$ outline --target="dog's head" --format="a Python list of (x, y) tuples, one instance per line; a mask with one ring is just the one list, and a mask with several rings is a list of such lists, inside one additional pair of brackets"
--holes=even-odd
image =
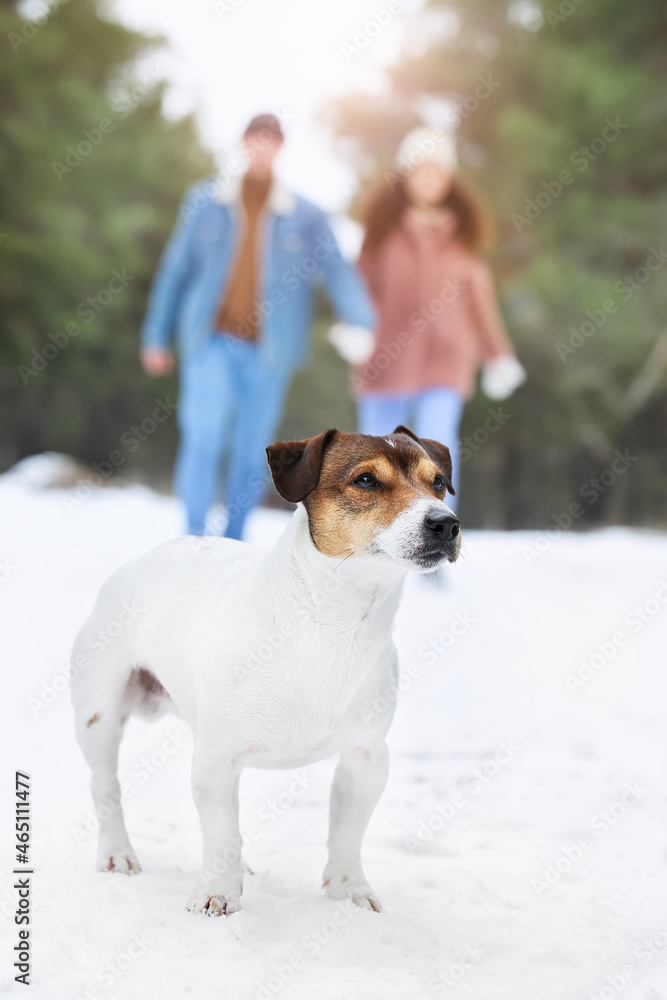
[(448, 448), (434, 440), (417, 438), (407, 427), (400, 426), (385, 438), (329, 430), (315, 437), (299, 441), (276, 443), (266, 449), (274, 485), (283, 498), (294, 503), (303, 502), (308, 514), (310, 535), (318, 550), (328, 556), (350, 555), (380, 557), (408, 568), (429, 572), (444, 561), (455, 562), (460, 550), (460, 522), (445, 503), (446, 492), (455, 493), (451, 483), (452, 465)]

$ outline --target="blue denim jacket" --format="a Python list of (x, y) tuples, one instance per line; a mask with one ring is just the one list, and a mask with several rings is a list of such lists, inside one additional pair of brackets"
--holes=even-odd
[[(268, 362), (284, 371), (292, 371), (306, 361), (314, 287), (323, 284), (341, 321), (373, 329), (375, 325), (374, 308), (365, 285), (357, 270), (343, 259), (323, 211), (309, 201), (288, 191), (274, 178), (264, 218), (265, 231), (260, 236), (261, 244), (258, 309), (261, 315), (259, 348), (266, 353)], [(179, 211), (178, 221), (162, 257), (150, 296), (142, 333), (142, 346), (170, 346), (175, 331), (181, 357), (185, 357), (209, 339), (231, 270), (240, 229), (240, 177), (220, 185), (215, 179), (197, 183), (187, 192)]]

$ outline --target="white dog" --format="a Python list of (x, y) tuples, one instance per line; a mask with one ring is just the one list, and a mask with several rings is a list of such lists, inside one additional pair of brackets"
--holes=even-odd
[[(329, 431), (304, 441), (274, 444), (267, 449), (274, 484), (284, 498), (299, 505), (282, 536), (268, 552), (235, 540), (183, 537), (170, 541), (118, 570), (102, 588), (94, 612), (77, 637), (73, 656), (89, 651), (100, 628), (117, 619), (122, 606), (135, 608), (123, 633), (104, 647), (72, 683), (77, 736), (92, 771), (92, 791), (99, 823), (98, 869), (132, 873), (140, 869), (124, 824), (117, 773), (118, 750), (124, 722), (131, 712), (177, 711), (194, 729), (193, 793), (203, 833), (203, 865), (187, 908), (212, 915), (231, 914), (241, 906), (242, 866), (238, 811), (239, 776), (243, 768), (295, 768), (339, 753), (330, 801), (329, 857), (323, 875), (328, 895), (379, 911), (380, 905), (361, 868), (362, 837), (387, 780), (388, 754), (385, 739), (393, 716), (398, 664), (390, 632), (407, 571), (427, 572), (458, 557), (461, 525), (443, 499), (452, 482), (449, 449), (399, 426), (387, 439)], [(367, 710), (378, 703), (387, 706), (382, 713)]]

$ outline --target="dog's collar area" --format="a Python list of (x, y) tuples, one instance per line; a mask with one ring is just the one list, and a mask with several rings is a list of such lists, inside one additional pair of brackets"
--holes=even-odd
[(379, 583), (389, 583), (398, 582), (410, 571), (419, 568), (414, 565), (397, 563), (391, 556), (380, 549), (363, 554), (355, 554), (353, 550), (333, 556), (321, 552), (312, 539), (308, 514), (303, 503), (299, 503), (292, 517), (292, 525), (294, 529), (293, 545), (286, 537), (287, 550), (293, 558), (304, 562), (322, 578), (344, 581), (361, 586)]

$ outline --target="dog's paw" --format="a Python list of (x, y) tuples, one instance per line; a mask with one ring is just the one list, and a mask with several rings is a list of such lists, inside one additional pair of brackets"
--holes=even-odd
[(188, 911), (213, 917), (228, 916), (241, 908), (242, 878), (240, 871), (233, 877), (208, 879), (201, 876), (197, 878), (187, 904)]
[(99, 871), (106, 872), (116, 872), (131, 875), (141, 872), (141, 867), (135, 854), (130, 850), (111, 850), (100, 855), (97, 867)]
[(381, 912), (383, 907), (371, 889), (367, 891), (362, 889), (359, 894), (356, 894), (351, 897), (354, 904), (360, 907), (376, 912)]
[(350, 878), (343, 873), (338, 875), (330, 874), (325, 871), (323, 886), (330, 898), (337, 900), (351, 899), (354, 904), (362, 908), (381, 913), (382, 907), (376, 894), (364, 878)]
[(209, 895), (210, 894), (193, 893), (188, 902), (187, 907), (188, 911), (197, 914), (202, 914), (211, 917), (228, 916), (240, 909), (240, 898), (221, 894)]

